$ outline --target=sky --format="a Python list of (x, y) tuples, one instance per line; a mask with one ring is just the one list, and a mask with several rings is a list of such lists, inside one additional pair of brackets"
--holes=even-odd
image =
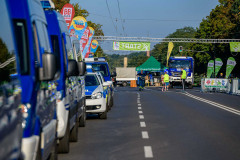
[[(89, 15), (87, 19), (99, 24), (103, 25), (102, 28), (104, 32), (105, 36), (149, 37), (163, 38), (181, 28), (186, 26), (190, 26), (195, 28), (198, 27), (203, 18), (209, 15), (212, 9), (213, 9), (219, 4), (217, 0), (107, 0), (108, 4), (105, 0), (71, 0), (70, 3), (79, 3), (80, 6), (88, 11)], [(107, 44), (102, 44), (106, 50)], [(108, 10), (107, 3), (110, 11), (110, 14)], [(120, 7), (120, 13), (118, 12)], [(118, 1), (119, 3), (119, 9), (118, 6)], [(151, 44), (151, 49), (153, 46)]]

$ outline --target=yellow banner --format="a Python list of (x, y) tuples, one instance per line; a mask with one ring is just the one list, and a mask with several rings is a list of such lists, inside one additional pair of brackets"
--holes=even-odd
[(174, 46), (173, 42), (169, 42), (168, 46), (167, 59), (167, 68), (168, 66), (168, 61), (169, 59)]

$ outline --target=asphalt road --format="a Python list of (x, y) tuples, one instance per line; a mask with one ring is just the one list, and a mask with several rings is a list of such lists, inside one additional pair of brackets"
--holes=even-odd
[(115, 92), (114, 99), (114, 106), (108, 114), (108, 120), (100, 120), (95, 116), (88, 117), (86, 128), (79, 128), (79, 140), (75, 143), (70, 143), (70, 154), (59, 154), (59, 160), (139, 160), (148, 158), (160, 160), (240, 160), (240, 110), (240, 97), (220, 93), (200, 93), (198, 89), (188, 90), (184, 93), (179, 89), (173, 89), (166, 92), (162, 92), (157, 88), (150, 88), (139, 93), (136, 88), (127, 88), (118, 87)]

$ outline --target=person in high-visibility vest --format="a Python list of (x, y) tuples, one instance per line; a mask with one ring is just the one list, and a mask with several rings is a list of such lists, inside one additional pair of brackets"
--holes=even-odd
[(169, 76), (167, 72), (168, 71), (165, 71), (164, 78), (164, 85), (162, 89), (163, 92), (165, 87), (165, 91), (168, 90), (169, 82)]
[(185, 81), (187, 76), (186, 72), (182, 67), (181, 70), (181, 77), (183, 89), (184, 92), (185, 89)]

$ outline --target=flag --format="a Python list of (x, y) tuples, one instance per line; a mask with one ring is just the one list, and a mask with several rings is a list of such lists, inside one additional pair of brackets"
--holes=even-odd
[(92, 27), (88, 27), (90, 31), (88, 40), (87, 44), (84, 49), (82, 53), (82, 54), (85, 55), (84, 57), (88, 58), (85, 56), (90, 54), (90, 47), (91, 49), (90, 45), (92, 42), (92, 37), (93, 37), (95, 32), (93, 28)]
[(228, 78), (230, 74), (234, 68), (236, 64), (236, 62), (234, 58), (233, 57), (229, 57), (227, 61), (226, 71), (226, 75), (225, 78)]
[(223, 64), (222, 60), (220, 58), (216, 58), (215, 61), (215, 77), (216, 77), (221, 68)]
[(67, 3), (68, 4), (65, 4), (61, 10), (61, 14), (62, 14), (67, 24), (68, 29), (69, 29), (71, 22), (74, 16), (75, 12), (74, 8), (71, 4)]
[(170, 57), (172, 50), (174, 46), (175, 45), (171, 42), (169, 42), (168, 46), (167, 59), (167, 67), (168, 65), (168, 61)]
[(90, 52), (93, 53), (95, 53), (98, 47), (98, 41), (97, 40), (93, 40), (91, 44), (91, 48)]
[(80, 41), (83, 35), (85, 30), (86, 30), (87, 26), (87, 22), (85, 18), (81, 16), (76, 16), (78, 17), (74, 17), (71, 23), (71, 25), (69, 29), (70, 35), (70, 36), (74, 36), (75, 37)]
[(211, 59), (208, 63), (207, 74), (207, 78), (210, 78), (213, 72), (214, 68), (213, 69), (214, 65), (214, 61), (212, 60)]

